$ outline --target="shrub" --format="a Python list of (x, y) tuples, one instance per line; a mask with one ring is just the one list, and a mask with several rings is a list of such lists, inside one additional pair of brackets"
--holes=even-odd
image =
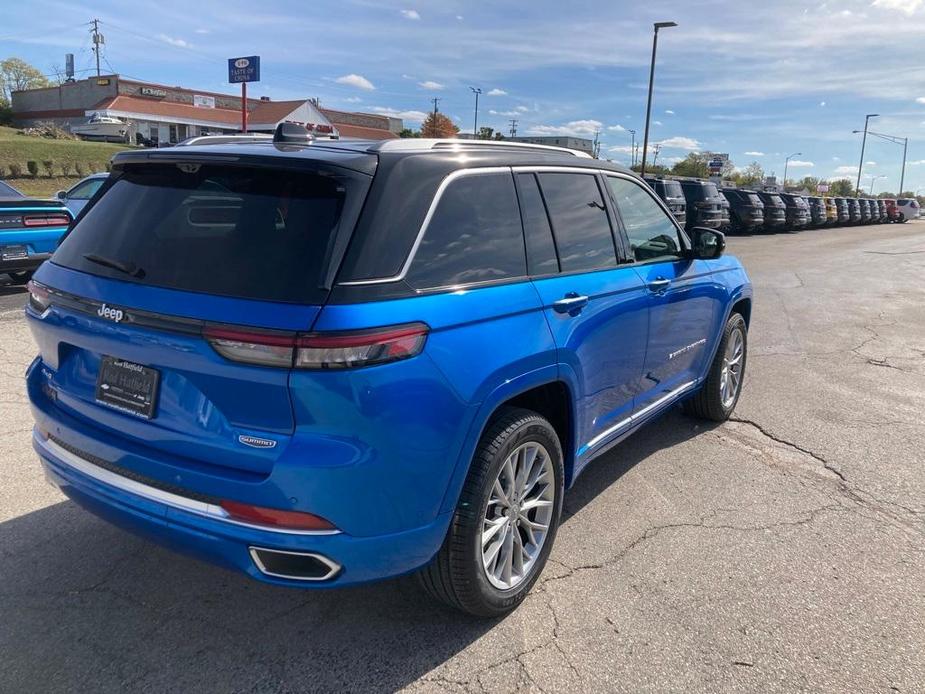
[(2, 179), (6, 177), (5, 174), (6, 169), (5, 168), (3, 165), (0, 165), (0, 179)]
[(85, 175), (85, 168), (83, 162), (75, 162), (74, 165), (76, 175), (82, 179)]
[(43, 160), (42, 165), (45, 171), (47, 178), (52, 178), (54, 174), (54, 160)]
[(27, 162), (27, 169), (32, 178), (36, 178), (38, 174), (39, 168), (38, 163), (32, 159)]
[(9, 164), (10, 174), (10, 178), (20, 178), (22, 175), (22, 168), (20, 164), (16, 163)]
[(60, 166), (62, 174), (65, 178), (69, 177), (71, 172), (72, 166), (70, 162), (63, 162)]
[(107, 173), (111, 172), (112, 168), (112, 162), (108, 160), (105, 163), (105, 169)]
[(94, 174), (98, 172), (97, 164), (95, 162), (92, 162), (88, 163), (88, 169), (90, 173)]

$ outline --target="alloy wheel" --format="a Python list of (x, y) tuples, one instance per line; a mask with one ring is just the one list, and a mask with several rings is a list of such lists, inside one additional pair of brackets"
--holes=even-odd
[(723, 364), (720, 379), (720, 396), (723, 407), (727, 409), (734, 405), (742, 380), (745, 345), (742, 331), (737, 327), (729, 335), (723, 359)]

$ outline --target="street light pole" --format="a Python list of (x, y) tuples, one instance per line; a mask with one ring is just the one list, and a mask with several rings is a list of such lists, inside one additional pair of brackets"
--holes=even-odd
[(793, 157), (802, 156), (802, 153), (794, 153), (785, 158), (785, 166), (782, 184), (782, 188), (785, 193), (786, 191), (787, 170), (790, 163), (789, 162)]
[(632, 139), (631, 150), (631, 168), (635, 166), (636, 160), (636, 151), (635, 138), (636, 130), (632, 129), (628, 129), (628, 131), (631, 135)]
[(651, 111), (653, 89), (655, 62), (656, 57), (658, 33), (660, 28), (666, 28), (678, 26), (676, 22), (671, 21), (669, 22), (658, 22), (654, 23), (654, 30), (650, 71), (647, 106), (641, 167), (641, 175), (645, 176)]
[(871, 181), (869, 194), (872, 198), (874, 194), (874, 185), (876, 180), (880, 178), (885, 178), (885, 175), (871, 175)]
[(483, 93), (481, 88), (470, 87), (470, 90), (474, 93), (475, 97), (475, 110), (473, 132), (473, 136), (477, 138), (478, 136), (478, 128), (477, 124), (478, 120), (478, 109), (479, 95)]
[(870, 118), (879, 116), (879, 114), (867, 114), (865, 117), (865, 124), (863, 132), (861, 155), (859, 165), (856, 184), (856, 192), (855, 197), (859, 196), (861, 174), (862, 172), (867, 133), (868, 129), (868, 123)]
[[(901, 171), (900, 192), (901, 195), (904, 184), (904, 177), (906, 162), (908, 138), (903, 138), (896, 136), (879, 133), (872, 131), (867, 131), (867, 134), (897, 144), (903, 143), (903, 159)], [(863, 132), (859, 130), (853, 130), (852, 133), (857, 134)]]
[(903, 160), (901, 172), (901, 180), (899, 189), (898, 193), (901, 197), (903, 191), (904, 179), (904, 175), (906, 163), (906, 158), (908, 142), (908, 138), (903, 138), (904, 143), (903, 156)]

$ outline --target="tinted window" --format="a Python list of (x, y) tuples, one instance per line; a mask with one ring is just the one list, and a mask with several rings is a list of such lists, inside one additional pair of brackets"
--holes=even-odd
[(408, 281), (416, 288), (431, 288), (525, 276), (526, 268), (523, 234), (512, 175), (508, 173), (466, 175), (450, 183), (443, 193), (425, 232), (408, 274)]
[[(173, 164), (129, 166), (66, 237), (54, 255), (52, 262), (92, 274), (159, 287), (247, 298), (306, 303), (322, 301), (326, 294), (319, 286), (331, 236), (353, 181), (308, 173), (202, 165), (186, 173)], [(113, 263), (128, 271), (114, 269)]]
[(559, 266), (551, 230), (545, 206), (534, 174), (517, 174), (519, 198), (526, 242), (528, 271), (530, 275), (539, 275), (559, 272)]
[(664, 181), (664, 188), (666, 196), (671, 197), (683, 197), (683, 192), (680, 185), (677, 181)]
[(715, 184), (711, 183), (703, 183), (703, 196), (706, 198), (713, 198), (718, 196), (719, 194), (718, 190)]
[(617, 209), (636, 261), (648, 261), (659, 258), (676, 257), (680, 255), (681, 247), (677, 228), (671, 219), (648, 193), (639, 185), (626, 179), (607, 176), (607, 181), (610, 186)]
[(0, 180), (0, 197), (11, 197), (20, 198), (24, 196), (17, 190), (11, 186), (7, 184)]
[(105, 178), (96, 178), (79, 184), (72, 189), (68, 194), (68, 199), (83, 200), (89, 200), (102, 185), (105, 181)]
[(603, 199), (594, 174), (544, 173), (538, 176), (551, 218), (562, 271), (566, 272), (596, 269), (615, 266), (617, 262), (612, 234)]

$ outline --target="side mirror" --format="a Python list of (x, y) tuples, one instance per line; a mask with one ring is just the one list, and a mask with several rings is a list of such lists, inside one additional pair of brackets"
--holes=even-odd
[(59, 190), (55, 195), (56, 198), (60, 200), (65, 200), (67, 196), (67, 192), (63, 190)]
[(693, 259), (715, 259), (720, 257), (724, 252), (726, 243), (724, 234), (716, 230), (703, 227), (697, 227), (691, 230), (690, 234), (692, 245), (690, 254)]

